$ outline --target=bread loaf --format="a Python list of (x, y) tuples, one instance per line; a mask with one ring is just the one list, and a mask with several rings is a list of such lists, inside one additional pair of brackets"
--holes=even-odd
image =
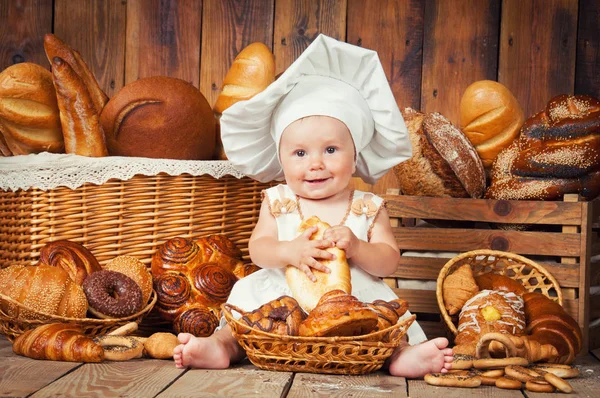
[(137, 80), (124, 86), (107, 104), (101, 114), (100, 121), (106, 133), (108, 150), (111, 155), (190, 160), (212, 160), (215, 143), (215, 118), (208, 102), (199, 90), (187, 82), (180, 79), (162, 76), (156, 76)]
[(94, 255), (86, 248), (80, 244), (66, 240), (60, 240), (46, 244), (40, 251), (40, 256), (39, 265), (46, 265), (59, 267), (66, 271), (70, 278), (79, 285), (81, 286), (88, 274), (101, 270), (101, 267)]
[[(314, 282), (309, 279), (303, 271), (294, 266), (288, 265), (285, 271), (287, 284), (290, 288), (293, 298), (297, 300), (303, 310), (308, 313), (315, 307), (323, 295), (329, 291), (339, 289), (348, 294), (352, 292), (350, 269), (344, 251), (336, 247), (325, 249), (336, 256), (334, 260), (319, 260), (322, 264), (330, 269), (331, 273), (326, 273), (316, 270), (312, 270), (317, 280)], [(310, 240), (318, 240), (323, 239), (323, 234), (331, 225), (321, 221), (318, 217), (314, 216), (308, 219), (303, 221), (299, 227), (298, 234), (302, 233), (313, 226), (317, 226), (318, 230), (311, 235)]]
[(4, 156), (21, 155), (46, 151), (55, 153), (64, 151), (64, 142), (61, 128), (56, 93), (52, 81), (52, 74), (41, 66), (31, 63), (19, 63), (6, 68), (0, 75), (0, 154)]
[(59, 57), (54, 57), (51, 61), (54, 85), (56, 90), (66, 153), (92, 157), (108, 156), (104, 131), (99, 122), (99, 117), (91, 98), (82, 79), (77, 75), (70, 65)]
[(68, 64), (76, 76), (81, 80), (82, 84), (80, 91), (72, 94), (83, 94), (90, 98), (95, 114), (99, 115), (108, 101), (107, 95), (103, 92), (93, 74), (78, 52), (69, 46), (55, 35), (49, 33), (44, 36), (44, 48), (48, 59), (51, 65), (56, 56)]
[(467, 87), (461, 98), (460, 105), (460, 117), (461, 129), (475, 147), (482, 161), (484, 168), (490, 169), (494, 160), (500, 151), (507, 146), (516, 138), (525, 119), (523, 111), (517, 100), (508, 89), (500, 83), (489, 80), (482, 80), (473, 83)]
[(413, 149), (413, 154), (410, 159), (395, 166), (394, 171), (403, 194), (412, 195), (450, 197), (466, 197), (481, 198), (485, 189), (485, 172), (480, 158), (475, 149), (463, 133), (451, 124), (445, 117), (438, 113), (434, 113), (426, 115), (410, 108), (406, 108), (403, 112), (404, 117)]
[(46, 360), (80, 362), (89, 362), (93, 363), (103, 361), (104, 357), (104, 349), (90, 338), (84, 335), (81, 329), (74, 325), (70, 324), (55, 323), (53, 324), (45, 324), (27, 331), (16, 338), (13, 344), (13, 350), (16, 354), (39, 360)]
[(591, 200), (600, 195), (600, 101), (592, 97), (581, 95), (575, 96), (561, 95), (549, 100), (545, 110), (529, 118), (522, 127), (518, 138), (498, 155), (492, 169), (490, 186), (485, 196), (492, 199), (559, 200), (567, 193), (578, 193), (586, 200)]
[[(18, 266), (14, 265), (0, 270), (0, 294), (7, 296), (20, 303), (27, 308), (40, 313), (72, 318), (84, 318), (88, 307), (87, 299), (81, 286), (74, 282), (62, 268), (45, 265), (33, 266)], [(29, 319), (41, 318), (39, 314), (29, 311), (20, 311), (16, 313), (16, 308), (6, 304), (1, 308), (6, 314), (20, 318)]]
[(274, 56), (267, 46), (259, 42), (255, 42), (244, 48), (236, 57), (233, 62), (224, 79), (222, 90), (218, 97), (214, 107), (215, 112), (221, 114), (226, 109), (235, 103), (242, 100), (247, 100), (263, 90), (275, 80), (275, 61)]

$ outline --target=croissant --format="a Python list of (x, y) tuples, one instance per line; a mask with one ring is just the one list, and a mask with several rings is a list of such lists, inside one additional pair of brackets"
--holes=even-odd
[(33, 359), (63, 361), (80, 362), (101, 362), (104, 358), (104, 351), (102, 347), (91, 339), (83, 334), (82, 330), (75, 326), (70, 324), (55, 323), (42, 325), (34, 329), (29, 330), (17, 337), (13, 343), (13, 350), (16, 354), (25, 356)]
[(464, 304), (480, 290), (474, 278), (472, 270), (469, 264), (463, 264), (452, 273), (445, 278), (442, 287), (442, 292), (446, 310), (447, 310), (449, 315), (453, 315), (457, 313), (462, 309)]
[[(315, 307), (323, 295), (332, 290), (341, 290), (348, 294), (352, 291), (350, 269), (344, 251), (335, 247), (325, 249), (332, 253), (337, 257), (333, 260), (321, 260), (322, 264), (331, 270), (329, 274), (315, 270), (313, 272), (317, 279), (316, 283), (312, 281), (304, 274), (304, 272), (293, 266), (287, 266), (285, 271), (287, 283), (290, 288), (292, 295), (298, 302), (304, 311), (309, 312)], [(313, 226), (317, 226), (318, 230), (310, 237), (311, 240), (322, 239), (324, 233), (331, 225), (321, 221), (318, 217), (314, 216), (302, 222), (298, 229), (298, 233), (302, 233)]]
[(88, 274), (102, 269), (94, 255), (86, 248), (80, 244), (66, 240), (59, 240), (45, 245), (40, 251), (40, 256), (39, 265), (47, 265), (59, 267), (66, 271), (73, 281), (81, 286)]
[(378, 324), (378, 314), (366, 304), (361, 302), (355, 297), (341, 290), (333, 290), (322, 296), (316, 307), (310, 312), (305, 320), (300, 325), (299, 332), (299, 336), (316, 337), (345, 336), (356, 336), (370, 333), (376, 329)]

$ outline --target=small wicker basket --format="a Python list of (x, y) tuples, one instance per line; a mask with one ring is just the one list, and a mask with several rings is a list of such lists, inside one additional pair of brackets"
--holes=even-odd
[[(30, 309), (24, 306), (20, 303), (7, 296), (0, 294), (0, 334), (4, 335), (12, 342), (17, 337), (28, 330), (33, 329), (43, 324), (56, 323), (67, 323), (79, 326), (86, 335), (91, 336), (104, 335), (130, 322), (135, 322), (139, 324), (142, 320), (153, 308), (157, 300), (156, 292), (153, 290), (148, 303), (141, 311), (127, 317), (121, 318), (104, 319), (88, 318), (68, 318), (60, 316), (40, 313)], [(5, 312), (10, 312), (10, 315)]]
[(476, 250), (463, 253), (449, 260), (440, 271), (437, 279), (436, 290), (436, 296), (441, 315), (448, 329), (456, 336), (459, 332), (454, 322), (457, 322), (457, 316), (451, 317), (446, 310), (442, 292), (443, 283), (446, 277), (451, 274), (458, 268), (464, 264), (469, 264), (475, 277), (490, 272), (506, 276), (521, 283), (526, 290), (530, 292), (536, 291), (545, 295), (562, 305), (562, 294), (560, 286), (554, 277), (542, 266), (522, 256), (507, 252), (491, 250)]
[(232, 331), (233, 335), (245, 351), (250, 361), (256, 366), (265, 370), (352, 375), (365, 374), (376, 371), (381, 368), (385, 361), (399, 345), (401, 339), (415, 319), (415, 315), (402, 319), (395, 325), (383, 330), (360, 336), (332, 337), (316, 337), (282, 336), (251, 328), (251, 332), (246, 334), (239, 332), (250, 328), (234, 318), (232, 311), (243, 313), (238, 308), (229, 304), (222, 304), (223, 313)]

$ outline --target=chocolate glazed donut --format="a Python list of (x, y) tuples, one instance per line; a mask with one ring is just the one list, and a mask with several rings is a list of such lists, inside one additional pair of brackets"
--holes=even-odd
[(197, 244), (191, 240), (179, 237), (168, 240), (153, 254), (151, 268), (153, 276), (156, 277), (170, 271), (184, 272), (201, 259), (201, 251)]
[(198, 295), (196, 299), (209, 307), (218, 307), (227, 300), (234, 284), (237, 280), (236, 276), (231, 272), (217, 264), (213, 263), (206, 263), (194, 268), (190, 274), (190, 277), (193, 285), (197, 290)]
[(180, 312), (180, 308), (191, 298), (191, 287), (186, 276), (182, 274), (172, 272), (161, 275), (154, 279), (154, 288), (157, 294), (157, 299), (156, 308), (162, 318), (168, 321), (173, 321)]
[(132, 315), (141, 310), (144, 304), (141, 289), (132, 279), (125, 275), (118, 272), (106, 270), (102, 270), (90, 274), (84, 281), (83, 288), (89, 304), (89, 310), (95, 315), (101, 318), (120, 318)]

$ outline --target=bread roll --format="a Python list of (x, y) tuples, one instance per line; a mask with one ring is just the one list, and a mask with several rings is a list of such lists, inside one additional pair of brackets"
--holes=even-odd
[[(228, 108), (235, 103), (242, 100), (248, 100), (258, 93), (262, 91), (275, 80), (275, 60), (273, 54), (264, 43), (256, 42), (244, 48), (236, 57), (233, 62), (224, 79), (222, 90), (218, 97), (213, 109), (217, 115), (217, 119)], [(227, 159), (220, 138), (220, 130), (218, 122), (217, 125), (217, 142), (215, 150), (215, 158), (223, 160)]]
[[(81, 286), (74, 282), (62, 268), (45, 265), (33, 266), (18, 266), (14, 265), (0, 270), (0, 293), (13, 299), (28, 308), (39, 313), (74, 318), (85, 318), (88, 305), (86, 297)], [(17, 314), (15, 308), (7, 304), (2, 307), (3, 311), (9, 315), (15, 316), (26, 319), (35, 319), (41, 316), (29, 311), (21, 311)]]
[(139, 260), (135, 257), (124, 255), (116, 257), (107, 263), (104, 267), (105, 270), (109, 270), (119, 272), (128, 276), (139, 286), (142, 292), (142, 300), (144, 306), (149, 301), (152, 291), (153, 283), (151, 274), (147, 267)]
[(215, 118), (208, 102), (198, 89), (184, 80), (161, 76), (140, 79), (126, 85), (107, 103), (100, 117), (100, 121), (106, 133), (108, 150), (111, 155), (190, 160), (211, 160), (215, 146)]
[(482, 161), (484, 168), (490, 169), (494, 160), (500, 151), (507, 146), (516, 138), (525, 119), (523, 111), (517, 100), (509, 90), (503, 84), (489, 80), (482, 80), (473, 83), (467, 87), (461, 99), (460, 106), (460, 121), (462, 130), (467, 137), (475, 147)]
[(31, 63), (19, 63), (6, 68), (0, 75), (0, 154), (6, 156), (31, 154), (45, 151), (57, 153), (64, 151), (64, 142), (61, 127), (55, 89), (52, 82), (52, 74), (41, 66)]
[[(308, 313), (316, 306), (322, 296), (329, 291), (338, 289), (349, 294), (352, 290), (351, 282), (350, 269), (344, 251), (336, 247), (325, 249), (337, 257), (333, 260), (319, 260), (322, 264), (330, 269), (331, 273), (326, 273), (316, 270), (312, 270), (317, 280), (316, 282), (311, 281), (302, 270), (290, 265), (287, 266), (285, 271), (287, 283), (292, 293), (292, 297), (297, 300), (303, 310)], [(300, 234), (313, 226), (317, 226), (318, 230), (309, 238), (312, 240), (318, 240), (323, 239), (323, 234), (331, 225), (321, 221), (318, 217), (314, 216), (300, 223), (298, 233)]]
[(39, 265), (47, 265), (59, 267), (66, 271), (73, 281), (81, 286), (86, 277), (91, 273), (101, 270), (101, 267), (97, 260), (89, 250), (82, 245), (78, 243), (65, 240), (60, 240), (46, 244), (40, 251), (40, 256)]
[(427, 115), (407, 107), (403, 112), (404, 117), (413, 149), (413, 153), (410, 159), (395, 166), (394, 171), (403, 194), (410, 195), (449, 197), (464, 197), (481, 198), (485, 189), (485, 172), (480, 158), (473, 146), (463, 133), (451, 124), (445, 117), (438, 113), (433, 113)]
[(160, 333), (155, 333), (148, 337), (148, 338), (144, 343), (144, 350), (149, 357), (157, 359), (169, 359), (173, 357), (173, 351), (176, 346), (180, 344), (178, 338), (174, 334), (170, 333), (166, 333), (158, 332)]

